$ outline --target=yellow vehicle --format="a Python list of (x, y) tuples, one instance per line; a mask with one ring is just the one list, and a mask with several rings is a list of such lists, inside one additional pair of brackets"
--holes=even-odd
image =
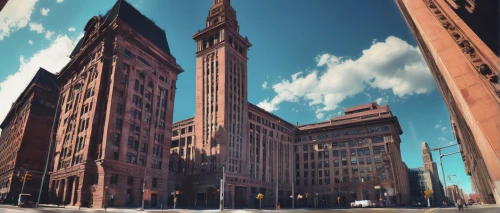
[(32, 199), (31, 198), (31, 194), (19, 194), (18, 203), (18, 207), (32, 207), (33, 205)]

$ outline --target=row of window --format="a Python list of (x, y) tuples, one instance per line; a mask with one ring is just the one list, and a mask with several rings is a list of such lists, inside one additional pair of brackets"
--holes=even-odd
[[(321, 139), (325, 139), (329, 137), (329, 134), (322, 133), (324, 134), (319, 134), (315, 136), (311, 135), (302, 137), (296, 139), (296, 142), (312, 141), (316, 139), (321, 140)], [(333, 139), (334, 138), (339, 137), (342, 135), (346, 136), (351, 135), (358, 135), (364, 132), (360, 129), (356, 129), (354, 130), (349, 130), (341, 132), (335, 132), (331, 133)], [(384, 131), (389, 131), (389, 126), (384, 126), (380, 127), (370, 127), (365, 130), (369, 133)]]
[[(110, 184), (114, 184), (115, 185), (119, 184), (119, 175), (117, 174), (112, 174), (110, 178)], [(134, 185), (134, 180), (136, 179), (132, 176), (127, 176), (127, 185), (132, 186)], [(156, 188), (158, 184), (158, 182), (157, 178), (152, 178), (151, 181), (151, 186), (154, 188)], [(142, 183), (142, 180), (141, 181)]]

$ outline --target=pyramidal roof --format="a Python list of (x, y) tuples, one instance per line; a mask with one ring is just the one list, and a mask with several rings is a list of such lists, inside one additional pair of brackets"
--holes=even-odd
[[(139, 34), (144, 37), (160, 49), (167, 54), (171, 56), (171, 54), (165, 31), (156, 25), (152, 20), (148, 18), (135, 8), (129, 3), (125, 0), (117, 0), (113, 7), (103, 16), (101, 16), (105, 22), (101, 26), (106, 27), (115, 20), (119, 19), (122, 21)], [(75, 55), (78, 51), (83, 42), (84, 36), (78, 43), (75, 48), (71, 54), (71, 57)]]

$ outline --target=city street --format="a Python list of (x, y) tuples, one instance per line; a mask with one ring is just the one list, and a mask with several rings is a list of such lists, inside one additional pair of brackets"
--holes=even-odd
[[(330, 212), (343, 212), (350, 213), (373, 212), (400, 212), (423, 213), (443, 213), (462, 212), (455, 208), (367, 208), (359, 209), (354, 209), (314, 209), (283, 209), (278, 211), (274, 210), (258, 210), (254, 209), (244, 210), (223, 210), (227, 213), (241, 213), (264, 212), (294, 212), (298, 213), (307, 212), (323, 213)], [(0, 213), (9, 212), (80, 212), (105, 212), (105, 210), (83, 209), (79, 210), (74, 208), (42, 208), (36, 209), (24, 208), (20, 208), (12, 206), (2, 205), (0, 208)], [(499, 205), (483, 205), (479, 206), (473, 206), (468, 208), (465, 212), (476, 213), (496, 213), (500, 207)], [(156, 210), (146, 210), (145, 212), (179, 212), (185, 213), (194, 212), (221, 212), (218, 210), (162, 210), (164, 211)], [(129, 209), (108, 209), (106, 212), (139, 212), (137, 210)]]

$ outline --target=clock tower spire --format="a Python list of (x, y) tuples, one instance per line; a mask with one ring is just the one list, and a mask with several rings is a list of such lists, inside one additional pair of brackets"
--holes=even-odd
[(198, 154), (195, 158), (195, 167), (200, 168), (198, 172), (207, 172), (222, 171), (222, 166), (226, 166), (226, 172), (244, 174), (249, 174), (248, 160), (249, 156), (249, 145), (247, 139), (248, 111), (247, 84), (247, 52), (251, 45), (246, 37), (242, 37), (239, 33), (239, 28), (235, 11), (232, 7), (229, 0), (214, 0), (207, 17), (205, 28), (192, 36), (197, 43), (196, 56), (196, 99), (195, 134), (197, 135), (195, 144)]

